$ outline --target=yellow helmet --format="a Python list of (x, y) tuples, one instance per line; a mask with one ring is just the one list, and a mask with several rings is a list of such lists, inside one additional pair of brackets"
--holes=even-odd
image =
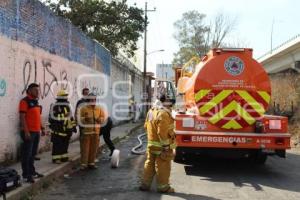
[(67, 97), (68, 96), (68, 92), (65, 90), (60, 90), (59, 92), (58, 90), (57, 97)]

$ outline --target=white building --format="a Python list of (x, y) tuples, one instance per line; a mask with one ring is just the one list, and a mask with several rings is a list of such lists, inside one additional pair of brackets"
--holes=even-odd
[(175, 80), (174, 79), (175, 74), (173, 69), (173, 65), (171, 64), (157, 64), (156, 67), (156, 77), (160, 79), (165, 79), (171, 81)]

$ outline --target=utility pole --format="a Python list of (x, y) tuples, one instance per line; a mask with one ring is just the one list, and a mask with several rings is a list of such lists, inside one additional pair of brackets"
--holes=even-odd
[(270, 44), (270, 52), (272, 55), (273, 51), (273, 39), (274, 29), (275, 23), (278, 24), (278, 23), (282, 23), (284, 21), (280, 20), (277, 19), (276, 21), (274, 17), (273, 17), (271, 29)]
[(273, 45), (273, 35), (274, 21), (274, 17), (272, 21), (271, 32), (271, 36), (270, 38), (271, 42), (270, 40), (271, 47), (270, 48), (270, 52), (272, 55)]
[[(144, 34), (144, 65), (143, 80), (144, 78), (143, 85), (143, 91), (144, 103), (148, 103), (149, 95), (149, 93), (147, 93), (146, 85), (147, 85), (146, 82), (147, 63), (147, 31), (148, 19), (147, 14), (148, 12), (152, 12), (156, 11), (156, 8), (155, 8), (152, 10), (148, 10), (147, 4), (149, 3), (145, 2), (145, 8), (144, 13), (145, 11), (144, 26), (145, 27)], [(143, 108), (147, 109), (148, 107), (148, 105)], [(147, 95), (147, 97), (145, 99), (146, 93)], [(145, 112), (146, 114), (146, 109)]]

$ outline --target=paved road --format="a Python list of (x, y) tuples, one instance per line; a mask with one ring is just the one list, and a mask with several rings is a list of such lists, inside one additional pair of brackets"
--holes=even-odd
[(44, 191), (34, 198), (40, 200), (86, 200), (117, 200), (115, 199), (127, 200), (131, 199), (138, 200), (151, 200), (160, 199), (164, 200), (175, 199), (200, 200), (235, 199), (256, 200), (254, 199), (287, 200), (300, 200), (300, 155), (293, 154), (289, 154), (286, 160), (274, 157), (269, 159), (265, 166), (254, 166), (243, 160), (228, 160), (203, 158), (198, 160), (193, 164), (186, 165), (174, 163), (173, 165), (171, 181), (177, 192), (175, 194), (167, 195), (158, 194), (155, 192), (141, 192), (137, 190), (139, 183), (139, 175), (142, 169), (145, 156), (130, 155), (130, 150), (137, 142), (134, 135), (118, 145), (121, 150), (121, 166), (117, 169), (111, 169), (108, 160), (102, 159), (97, 170), (83, 172), (79, 171), (72, 175), (70, 179), (65, 179)]

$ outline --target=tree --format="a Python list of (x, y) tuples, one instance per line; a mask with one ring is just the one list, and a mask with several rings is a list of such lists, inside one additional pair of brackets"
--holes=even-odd
[(96, 40), (110, 50), (113, 56), (117, 55), (120, 48), (130, 57), (134, 56), (134, 53), (137, 49), (137, 43), (139, 38), (144, 30), (144, 23), (143, 10), (133, 6), (128, 6), (126, 0), (119, 1), (89, 0), (59, 0), (55, 1), (51, 0), (46, 0), (46, 4), (58, 15), (69, 19), (74, 25), (78, 27), (89, 36)]
[(179, 43), (179, 51), (174, 54), (173, 64), (183, 64), (190, 60), (193, 56), (202, 57), (207, 53), (209, 49), (214, 48), (225, 46), (229, 45), (224, 43), (224, 40), (233, 29), (236, 21), (230, 19), (222, 13), (217, 14), (213, 21), (208, 24), (205, 23), (205, 19), (206, 15), (202, 14), (197, 11), (193, 10), (183, 14), (182, 18), (174, 23), (174, 26), (176, 30), (174, 37)]

